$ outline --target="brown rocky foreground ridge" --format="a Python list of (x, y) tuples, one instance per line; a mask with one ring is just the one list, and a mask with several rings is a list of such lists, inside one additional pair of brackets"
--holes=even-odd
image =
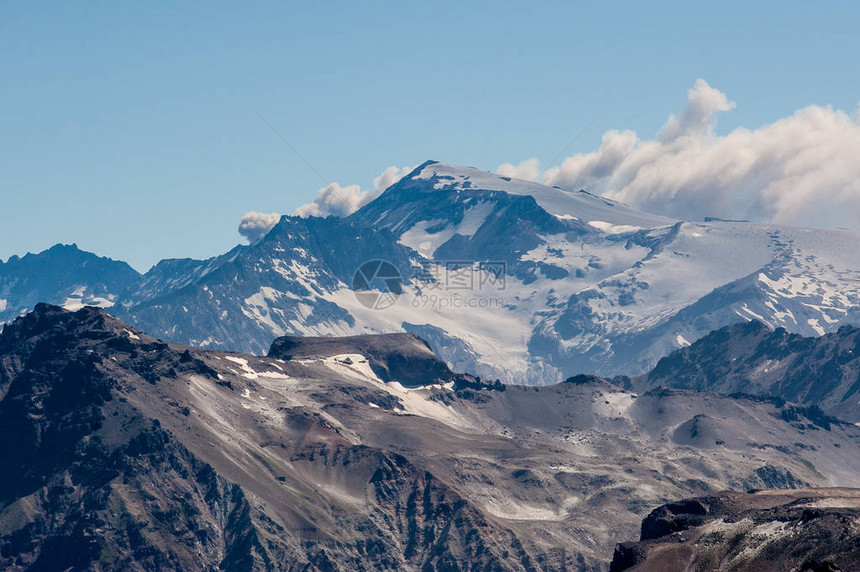
[(643, 520), (640, 542), (621, 544), (617, 547), (610, 572), (680, 572), (706, 570), (788, 571), (815, 572), (853, 571), (860, 569), (860, 489), (830, 488), (812, 488), (792, 490), (765, 490), (746, 493), (726, 492), (664, 505), (653, 511)]
[[(606, 571), (615, 545), (637, 537), (642, 519), (658, 505), (728, 489), (826, 487), (860, 487), (860, 427), (787, 402), (674, 389), (635, 394), (599, 378), (584, 376), (546, 387), (506, 386), (451, 372), (416, 337), (282, 341), (274, 346), (284, 352), (267, 357), (204, 350), (161, 342), (95, 308), (69, 312), (43, 304), (3, 328), (0, 343), (0, 570), (209, 570)], [(397, 380), (399, 370), (414, 374), (407, 385)]]

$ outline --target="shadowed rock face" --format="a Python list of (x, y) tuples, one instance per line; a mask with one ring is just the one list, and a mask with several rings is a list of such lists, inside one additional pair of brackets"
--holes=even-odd
[[(283, 341), (281, 358), (207, 351), (161, 342), (94, 308), (71, 312), (40, 304), (35, 311), (5, 326), (0, 341), (0, 570), (423, 570), (606, 570), (613, 545), (635, 536), (642, 518), (654, 507), (672, 500), (729, 488), (823, 485), (860, 486), (860, 428), (836, 422), (824, 424), (791, 405), (671, 389), (637, 395), (598, 378), (583, 377), (543, 388), (489, 386), (439, 368), (421, 340), (411, 335)], [(393, 356), (401, 356), (415, 384), (405, 387)], [(454, 383), (438, 383), (452, 374)]]
[(851, 421), (860, 420), (857, 402), (860, 398), (860, 329), (847, 326), (820, 337), (802, 337), (782, 329), (772, 330), (760, 322), (754, 321), (717, 330), (686, 348), (679, 350), (660, 360), (651, 372), (634, 380), (633, 386), (644, 391), (659, 385), (729, 394), (738, 392), (775, 396), (801, 404), (818, 406), (831, 415)]
[(726, 492), (664, 505), (654, 510), (643, 520), (640, 542), (618, 544), (610, 568), (610, 572), (633, 571), (678, 572), (700, 570), (750, 570), (763, 571), (778, 570), (817, 571), (856, 570), (860, 565), (860, 489), (837, 489), (760, 490), (748, 493)]

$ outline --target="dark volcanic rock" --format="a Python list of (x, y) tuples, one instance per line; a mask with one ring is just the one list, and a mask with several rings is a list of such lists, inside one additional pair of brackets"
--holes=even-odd
[(610, 572), (620, 572), (630, 569), (646, 560), (647, 550), (640, 543), (632, 542), (626, 543), (620, 543), (616, 546), (612, 561), (609, 568)]
[(610, 572), (645, 571), (752, 570), (760, 571), (795, 570), (856, 570), (860, 565), (860, 489), (800, 489), (760, 491), (749, 493), (727, 492), (665, 505), (656, 509), (643, 520), (640, 542), (618, 544), (610, 568)]
[(641, 535), (642, 540), (656, 539), (700, 525), (705, 521), (705, 517), (709, 514), (709, 506), (699, 499), (693, 499), (665, 505), (656, 509), (643, 520)]

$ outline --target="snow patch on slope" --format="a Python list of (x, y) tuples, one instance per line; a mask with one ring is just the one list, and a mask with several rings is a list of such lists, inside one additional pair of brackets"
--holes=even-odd
[(250, 380), (256, 380), (262, 377), (277, 379), (289, 379), (289, 376), (279, 371), (263, 371), (261, 372), (257, 371), (250, 366), (247, 359), (234, 356), (225, 356), (225, 359), (239, 365), (243, 371), (242, 376)]
[(86, 286), (81, 286), (74, 290), (65, 300), (61, 305), (65, 309), (71, 311), (76, 311), (86, 306), (93, 306), (101, 308), (109, 308), (115, 305), (116, 296), (110, 295), (106, 297), (88, 295)]
[(641, 227), (632, 225), (619, 225), (604, 221), (593, 220), (588, 222), (589, 225), (602, 231), (611, 234), (617, 234), (633, 232), (643, 229)]
[(401, 413), (434, 419), (453, 427), (473, 428), (473, 424), (468, 418), (457, 414), (454, 409), (441, 403), (428, 399), (433, 391), (451, 391), (453, 384), (426, 386), (415, 388), (408, 388), (396, 381), (384, 382), (373, 372), (366, 357), (361, 354), (341, 354), (322, 359), (323, 364), (336, 373), (346, 378), (370, 383), (396, 397), (404, 408)]
[(443, 244), (456, 234), (456, 229), (450, 225), (433, 233), (428, 233), (427, 229), (445, 222), (437, 218), (437, 220), (421, 221), (412, 226), (409, 230), (403, 233), (399, 239), (400, 243), (413, 249), (426, 258), (431, 258), (436, 250)]
[(478, 203), (470, 206), (463, 214), (462, 220), (456, 225), (449, 224), (440, 230), (428, 234), (427, 229), (444, 223), (444, 220), (438, 219), (418, 222), (400, 236), (399, 240), (400, 243), (413, 249), (426, 258), (431, 258), (434, 252), (446, 242), (456, 235), (467, 237), (472, 237), (484, 223), (492, 211), (494, 204), (488, 201), (479, 201)]

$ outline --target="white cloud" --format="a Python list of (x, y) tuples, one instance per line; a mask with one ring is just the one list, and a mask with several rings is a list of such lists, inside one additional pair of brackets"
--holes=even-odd
[(704, 79), (697, 79), (693, 87), (688, 92), (688, 102), (681, 114), (677, 116), (673, 115), (669, 118), (659, 134), (659, 140), (669, 142), (681, 137), (691, 135), (700, 135), (712, 132), (716, 119), (717, 113), (730, 110), (736, 107), (735, 102), (729, 101), (726, 95), (711, 87)]
[(575, 155), (564, 160), (560, 167), (552, 168), (547, 171), (543, 178), (544, 183), (551, 186), (557, 185), (565, 188), (577, 190), (587, 188), (591, 188), (613, 173), (630, 154), (637, 143), (637, 135), (632, 131), (622, 131), (610, 130), (603, 135), (601, 145), (598, 151), (590, 153)]
[(389, 166), (377, 177), (373, 180), (374, 186), (379, 193), (383, 192), (392, 185), (396, 183), (405, 176), (415, 169), (416, 166), (410, 166), (399, 168), (395, 166)]
[(540, 174), (538, 166), (538, 161), (535, 157), (523, 161), (515, 165), (511, 163), (505, 163), (499, 166), (495, 172), (502, 176), (525, 180), (534, 181)]
[(261, 213), (252, 211), (247, 213), (242, 217), (238, 230), (239, 233), (247, 239), (249, 243), (253, 244), (259, 241), (279, 222), (281, 215), (277, 213)]
[(610, 131), (604, 134), (599, 150), (567, 158), (559, 167), (548, 170), (542, 182), (573, 190), (585, 188), (644, 210), (690, 220), (700, 220), (705, 216), (746, 219), (798, 225), (860, 228), (860, 120), (846, 112), (827, 106), (811, 105), (773, 123), (754, 129), (738, 128), (721, 137), (712, 131), (718, 114), (732, 109), (735, 104), (703, 80), (698, 80), (688, 94), (688, 103), (681, 113), (670, 117), (655, 139), (640, 141), (632, 131)]
[(373, 180), (374, 190), (362, 190), (359, 185), (353, 185), (343, 186), (336, 182), (319, 189), (317, 198), (312, 202), (296, 208), (295, 215), (302, 217), (314, 216), (318, 217), (335, 216), (345, 217), (359, 209), (373, 200), (383, 191), (412, 171), (415, 167), (402, 167), (390, 166)]
[(317, 198), (312, 202), (296, 208), (295, 215), (302, 217), (317, 216), (315, 217), (337, 216), (342, 217), (347, 216), (371, 201), (376, 196), (375, 192), (361, 189), (359, 185), (342, 186), (338, 183), (334, 182), (325, 187), (319, 189)]

